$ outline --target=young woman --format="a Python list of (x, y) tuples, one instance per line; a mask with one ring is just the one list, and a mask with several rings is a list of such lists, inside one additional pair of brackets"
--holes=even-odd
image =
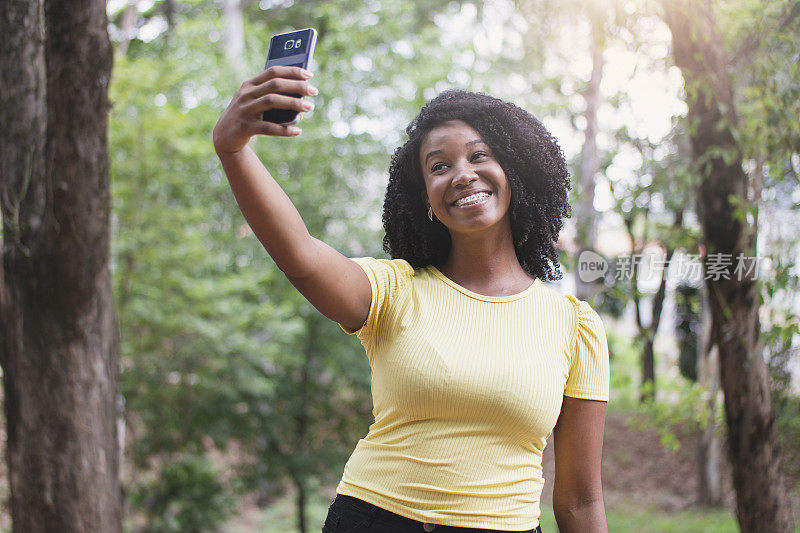
[(261, 121), (263, 111), (273, 108), (309, 111), (309, 103), (277, 93), (317, 94), (305, 70), (279, 65), (266, 70), (244, 83), (213, 129), (214, 144), (240, 208), (259, 240), (288, 279), (319, 311), (362, 341), (371, 366), (375, 421), (349, 458), (322, 532), (372, 532), (539, 531), (539, 501), (544, 482), (541, 461), (547, 438), (553, 434), (556, 466), (553, 505), (560, 532), (607, 532), (600, 471), (609, 375), (608, 349), (602, 321), (587, 303), (551, 290), (541, 282), (560, 278), (556, 240), (568, 211), (569, 178), (561, 148), (538, 120), (521, 108), (486, 95), (456, 90), (445, 91), (426, 105), (407, 128), (408, 140), (393, 156), (384, 206), (385, 249), (393, 259), (348, 258), (310, 235), (294, 206), (247, 144), (252, 135), (297, 136), (299, 129)]

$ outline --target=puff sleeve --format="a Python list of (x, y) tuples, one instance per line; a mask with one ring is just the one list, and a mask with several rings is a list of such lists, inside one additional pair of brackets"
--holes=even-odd
[(582, 399), (608, 401), (610, 385), (610, 365), (607, 339), (602, 321), (598, 314), (587, 302), (568, 296), (575, 306), (577, 317), (577, 323), (572, 346), (569, 373), (565, 388), (564, 395)]
[(402, 259), (377, 259), (370, 257), (350, 258), (364, 270), (369, 280), (372, 290), (372, 297), (369, 312), (366, 320), (360, 329), (352, 330), (339, 323), (340, 328), (349, 335), (357, 335), (369, 354), (369, 346), (381, 322), (398, 291), (407, 285), (414, 272), (413, 267), (406, 261)]

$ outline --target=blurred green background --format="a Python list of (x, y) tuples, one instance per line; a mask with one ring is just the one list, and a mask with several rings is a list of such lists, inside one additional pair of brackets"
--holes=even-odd
[[(588, 220), (597, 233), (595, 251), (608, 259), (636, 252), (657, 257), (669, 246), (687, 258), (698, 253), (700, 229), (692, 207), (695, 178), (688, 163), (685, 92), (680, 71), (674, 65), (669, 32), (658, 5), (647, 1), (315, 1), (112, 0), (107, 4), (115, 56), (111, 89), (110, 147), (113, 199), (113, 277), (121, 340), (121, 397), (125, 411), (124, 454), (125, 528), (131, 532), (226, 531), (319, 531), (347, 458), (372, 421), (369, 367), (360, 344), (318, 313), (288, 283), (255, 238), (239, 212), (213, 148), (211, 132), (221, 112), (244, 81), (262, 71), (271, 34), (314, 26), (319, 32), (312, 83), (321, 90), (296, 139), (256, 137), (250, 144), (296, 205), (312, 234), (347, 255), (382, 257), (381, 209), (390, 155), (404, 139), (404, 127), (426, 101), (448, 86), (483, 91), (513, 102), (539, 117), (559, 140), (572, 167), (575, 214), (559, 241), (565, 275), (555, 288), (573, 292), (576, 255)], [(737, 531), (729, 469), (723, 456), (716, 468), (723, 487), (716, 507), (699, 507), (698, 435), (708, 428), (725, 437), (719, 390), (696, 373), (700, 298), (697, 280), (670, 278), (661, 323), (649, 329), (637, 325), (635, 308), (649, 321), (660, 276), (642, 275), (635, 285), (612, 279), (593, 287), (589, 299), (604, 317), (612, 359), (612, 385), (603, 468), (610, 531)], [(798, 27), (795, 2), (714, 1), (718, 26), (730, 63), (740, 119), (738, 134), (747, 164), (757, 165), (763, 179), (759, 216), (763, 335), (795, 521), (800, 524), (800, 424), (798, 394), (798, 204)], [(654, 386), (642, 386), (642, 355), (650, 330), (655, 364)], [(543, 496), (542, 531), (557, 531), (547, 487)], [(592, 188), (577, 185), (590, 168)], [(685, 217), (677, 228), (673, 218), (679, 208)], [(546, 474), (552, 476), (552, 457), (546, 459)]]

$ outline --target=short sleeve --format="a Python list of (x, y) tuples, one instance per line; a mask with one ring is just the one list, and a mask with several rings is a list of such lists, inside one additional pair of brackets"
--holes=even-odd
[(407, 261), (400, 259), (389, 260), (385, 259), (377, 259), (370, 257), (352, 258), (365, 272), (371, 285), (372, 295), (369, 312), (365, 322), (360, 329), (354, 330), (348, 328), (340, 323), (339, 325), (343, 331), (349, 335), (357, 335), (365, 347), (369, 344), (385, 313), (398, 291), (403, 288), (414, 274), (413, 268)]
[(610, 384), (610, 365), (607, 339), (602, 321), (599, 315), (587, 302), (579, 300), (572, 296), (567, 296), (575, 305), (577, 313), (577, 324), (572, 347), (569, 373), (565, 389), (564, 395), (584, 399), (608, 401)]

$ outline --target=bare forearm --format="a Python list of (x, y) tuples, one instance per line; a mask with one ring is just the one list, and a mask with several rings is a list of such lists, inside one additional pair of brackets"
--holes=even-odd
[(289, 198), (263, 165), (256, 154), (248, 145), (236, 153), (217, 152), (237, 202), (245, 218), (259, 240), (281, 270), (291, 276), (302, 276), (310, 261), (309, 254), (314, 250), (314, 243), (299, 213)]
[(560, 533), (607, 533), (608, 529), (603, 499), (600, 499), (573, 506), (556, 506), (554, 501), (554, 513)]

